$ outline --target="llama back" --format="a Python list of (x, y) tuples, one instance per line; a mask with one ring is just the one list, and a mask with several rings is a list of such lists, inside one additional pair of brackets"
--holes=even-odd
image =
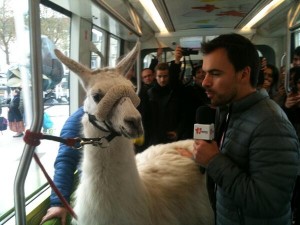
[(152, 146), (136, 156), (138, 170), (148, 192), (149, 204), (153, 206), (151, 208), (152, 218), (156, 219), (152, 224), (168, 225), (175, 224), (182, 225), (186, 224), (187, 225), (208, 225), (213, 224), (213, 212), (210, 204), (206, 187), (206, 181), (205, 174), (200, 173), (199, 166), (195, 164), (193, 159), (181, 155), (176, 149), (183, 148), (192, 151), (193, 147), (193, 140), (185, 140), (167, 144)]
[[(110, 149), (98, 149), (92, 146), (86, 146), (84, 152), (84, 158), (82, 164), (82, 173), (79, 185), (75, 193), (75, 205), (74, 210), (78, 216), (78, 221), (73, 221), (73, 224), (86, 225), (109, 225), (114, 224), (119, 225), (137, 225), (141, 224), (150, 225), (154, 225), (151, 221), (148, 204), (146, 204), (147, 200), (145, 193), (144, 187), (139, 179), (135, 179), (138, 175), (135, 164), (134, 151), (130, 139), (118, 138), (113, 141), (110, 145)], [(119, 150), (117, 146), (123, 146)]]

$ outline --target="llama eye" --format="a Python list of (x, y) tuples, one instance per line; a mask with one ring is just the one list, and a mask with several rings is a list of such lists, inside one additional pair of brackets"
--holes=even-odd
[(99, 93), (93, 95), (93, 100), (97, 103), (99, 103), (102, 97)]

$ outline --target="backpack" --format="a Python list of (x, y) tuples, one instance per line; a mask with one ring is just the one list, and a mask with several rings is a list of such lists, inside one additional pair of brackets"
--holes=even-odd
[(7, 130), (8, 122), (6, 118), (1, 116), (0, 119), (0, 131), (2, 131)]
[(43, 128), (45, 129), (49, 129), (53, 127), (53, 122), (50, 117), (47, 113), (44, 113), (43, 118)]

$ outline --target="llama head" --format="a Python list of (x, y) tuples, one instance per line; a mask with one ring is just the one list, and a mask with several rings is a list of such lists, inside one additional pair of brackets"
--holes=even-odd
[(143, 133), (141, 118), (140, 114), (136, 108), (139, 104), (140, 100), (134, 90), (134, 85), (127, 79), (123, 75), (133, 66), (139, 51), (139, 43), (137, 43), (135, 47), (117, 64), (116, 68), (106, 68), (94, 70), (94, 71), (79, 63), (63, 55), (60, 51), (56, 49), (55, 53), (60, 60), (71, 70), (79, 76), (82, 85), (86, 92), (86, 98), (84, 102), (84, 110), (89, 116), (91, 124), (96, 124), (96, 127), (106, 131), (115, 132), (129, 138), (135, 138), (141, 136)]

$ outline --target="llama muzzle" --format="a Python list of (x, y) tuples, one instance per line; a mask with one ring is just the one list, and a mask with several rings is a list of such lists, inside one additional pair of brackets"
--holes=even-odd
[(98, 116), (104, 120), (106, 119), (113, 106), (115, 105), (117, 101), (123, 97), (129, 97), (131, 100), (134, 106), (136, 107), (139, 105), (140, 101), (139, 97), (137, 95), (131, 87), (123, 85), (116, 85), (118, 86), (114, 86), (111, 88), (109, 90), (101, 100), (99, 104), (99, 111)]

